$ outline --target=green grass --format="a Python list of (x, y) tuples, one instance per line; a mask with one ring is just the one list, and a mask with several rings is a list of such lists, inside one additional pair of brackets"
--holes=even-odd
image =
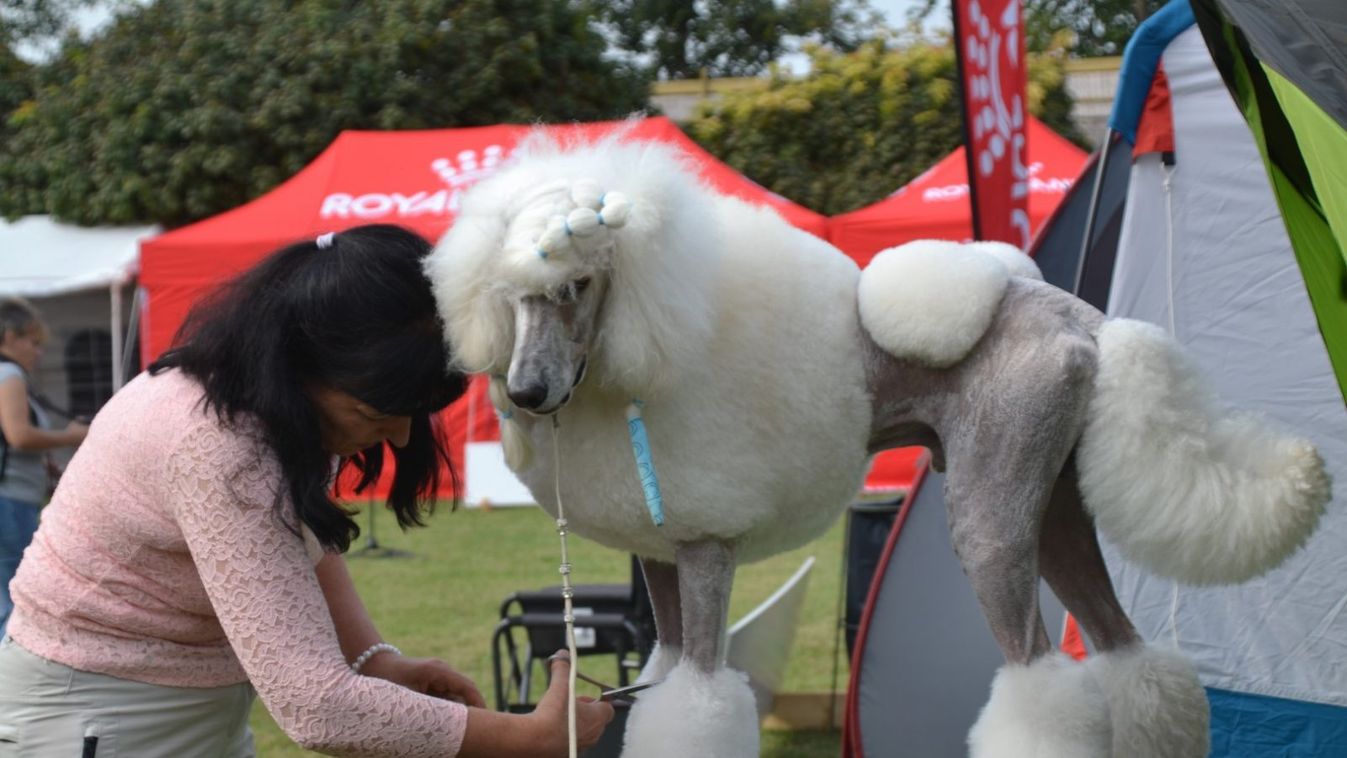
[[(377, 508), (375, 529), (380, 547), (409, 551), (410, 557), (386, 558), (358, 556), (366, 536), (359, 538), (347, 558), (358, 589), (382, 635), (410, 655), (440, 657), (474, 680), (490, 703), (493, 698), (489, 644), (503, 598), (512, 591), (558, 584), (559, 544), (552, 520), (536, 508), (449, 511), (446, 507), (430, 517), (428, 527), (402, 533), (385, 509)], [(842, 552), (843, 530), (840, 522), (808, 546), (739, 569), (731, 601), (731, 623), (765, 599), (811, 555), (817, 557), (783, 688), (787, 692), (824, 692), (833, 690), (834, 658)], [(569, 541), (575, 583), (615, 583), (629, 580), (629, 555), (574, 537)], [(840, 736), (835, 732), (764, 732), (762, 755), (772, 758), (831, 758), (839, 754)], [(298, 748), (279, 730), (259, 702), (251, 719), (259, 754), (267, 758), (317, 755)], [(583, 661), (599, 679), (613, 680), (613, 663), (594, 656)], [(844, 650), (837, 662), (839, 690), (846, 688), (847, 666)], [(362, 527), (368, 523), (365, 515), (359, 516)]]

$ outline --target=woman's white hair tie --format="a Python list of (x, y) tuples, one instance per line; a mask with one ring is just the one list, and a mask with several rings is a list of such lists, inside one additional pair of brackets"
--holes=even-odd
[(335, 232), (328, 232), (318, 236), (315, 241), (319, 250), (331, 249), (335, 238)]

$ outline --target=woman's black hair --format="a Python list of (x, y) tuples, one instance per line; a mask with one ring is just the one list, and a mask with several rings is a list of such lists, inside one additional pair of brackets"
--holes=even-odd
[[(422, 501), (431, 504), (439, 486), (440, 466), (458, 483), (433, 414), (464, 394), (466, 377), (452, 370), (429, 281), (421, 266), (432, 246), (419, 235), (394, 225), (366, 225), (335, 234), (321, 246), (313, 239), (283, 248), (226, 284), (192, 309), (169, 350), (148, 368), (153, 375), (174, 367), (195, 378), (205, 388), (205, 406), (229, 424), (246, 414), (256, 418), (278, 461), (296, 514), (325, 547), (345, 551), (360, 531), (352, 516), (332, 500), (330, 455), (321, 446), (318, 415), (305, 390), (314, 383), (344, 391), (385, 414), (412, 417), (409, 444), (392, 450), (396, 469), (388, 500), (401, 526), (421, 525)], [(383, 466), (383, 443), (341, 461), (360, 471), (356, 493), (377, 481)]]

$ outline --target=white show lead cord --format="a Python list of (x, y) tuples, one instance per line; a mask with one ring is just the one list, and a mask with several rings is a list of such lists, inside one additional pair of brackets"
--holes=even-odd
[(554, 483), (557, 508), (557, 529), (561, 543), (561, 558), (560, 573), (562, 577), (563, 616), (568, 653), (570, 657), (567, 705), (568, 738), (569, 758), (578, 758), (577, 735), (576, 696), (578, 657), (574, 628), (573, 589), (570, 578), (571, 566), (568, 556), (567, 541), (567, 527), (560, 487), (560, 448), (558, 442), (559, 419), (555, 413), (552, 417), (552, 438), (554, 462)]

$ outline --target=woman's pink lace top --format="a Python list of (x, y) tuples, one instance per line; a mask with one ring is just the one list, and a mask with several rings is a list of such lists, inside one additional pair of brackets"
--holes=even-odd
[(313, 566), (323, 554), (311, 534), (305, 540), (288, 523), (288, 498), (282, 498), (278, 465), (262, 445), (254, 422), (231, 429), (203, 410), (201, 386), (176, 370), (153, 377), (143, 374), (117, 393), (99, 414), (62, 479), (11, 587), (16, 607), (7, 632), (27, 650), (76, 669), (168, 686), (211, 687), (250, 681), (277, 722), (292, 739), (309, 749), (349, 756), (452, 756), (459, 750), (466, 723), (465, 706), (425, 696), (383, 680), (354, 674), (345, 661)]

